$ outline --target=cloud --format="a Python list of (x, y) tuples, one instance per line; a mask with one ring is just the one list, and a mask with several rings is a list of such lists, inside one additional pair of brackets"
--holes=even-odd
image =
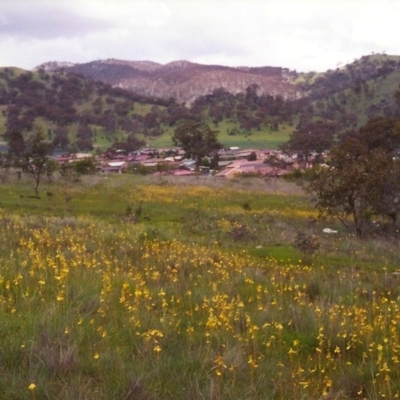
[(10, 37), (17, 38), (21, 40), (39, 39), (46, 40), (62, 37), (69, 38), (79, 37), (93, 31), (100, 31), (111, 26), (112, 22), (106, 19), (94, 18), (91, 14), (83, 15), (74, 9), (65, 7), (65, 3), (61, 3), (56, 1), (28, 1), (14, 0), (11, 2), (1, 2), (0, 17), (0, 35), (3, 37)]
[(296, 0), (191, 0), (71, 0), (67, 1), (41, 0), (0, 0), (0, 65), (13, 65), (29, 69), (43, 62), (51, 60), (86, 62), (95, 59), (115, 58), (134, 60), (146, 59), (163, 63), (179, 59), (183, 59), (210, 64), (261, 66), (282, 66), (301, 71), (334, 69), (338, 63), (346, 63), (365, 54), (385, 51), (390, 54), (400, 54), (399, 47), (394, 31), (400, 11), (400, 3), (396, 0), (351, 0), (304, 0), (300, 2)]

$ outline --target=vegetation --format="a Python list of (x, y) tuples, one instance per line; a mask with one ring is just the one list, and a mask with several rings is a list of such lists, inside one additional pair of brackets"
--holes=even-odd
[(320, 120), (314, 121), (304, 120), (306, 121), (300, 121), (295, 130), (290, 136), (289, 140), (279, 147), (286, 153), (296, 157), (297, 161), (305, 166), (309, 164), (311, 157), (313, 158), (314, 162), (321, 162), (323, 159), (322, 155), (331, 148), (334, 143), (334, 137), (337, 126), (333, 123), (324, 122)]
[[(29, 198), (25, 175), (19, 181), (10, 170), (1, 177), (2, 192), (0, 228), (3, 238), (1, 242), (0, 305), (1, 312), (0, 397), (10, 399), (52, 398), (141, 399), (232, 399), (245, 398), (362, 399), (395, 398), (400, 396), (400, 380), (398, 364), (400, 311), (397, 269), (400, 260), (396, 240), (373, 235), (362, 241), (342, 230), (332, 221), (319, 221), (312, 203), (295, 183), (254, 179), (225, 181), (196, 178), (185, 179), (145, 178), (130, 175), (106, 176), (87, 175), (72, 186), (56, 174), (51, 181), (42, 181), (42, 188), (48, 195), (40, 200)], [(322, 229), (328, 225), (340, 233), (323, 236)]]
[[(170, 136), (180, 123), (188, 120), (219, 125), (224, 131), (224, 144), (254, 142), (255, 147), (266, 147), (266, 143), (272, 142), (273, 147), (285, 140), (288, 134), (279, 129), (279, 121), (284, 124), (287, 106), (283, 99), (270, 96), (259, 97), (254, 90), (245, 96), (234, 96), (220, 89), (203, 99), (201, 98), (190, 108), (178, 103), (173, 99), (165, 100), (147, 97), (116, 88), (99, 81), (92, 81), (80, 75), (59, 72), (55, 73), (20, 71), (10, 68), (2, 68), (0, 72), (0, 126), (0, 130), (6, 142), (18, 152), (22, 139), (29, 137), (36, 124), (42, 126), (47, 141), (52, 143), (55, 150), (67, 152), (92, 151), (97, 148), (105, 149), (109, 148), (120, 149), (128, 152), (136, 150), (147, 142), (154, 146), (159, 143), (163, 146), (169, 146), (173, 144)], [(276, 119), (270, 121), (270, 116)]]
[[(104, 147), (110, 147), (115, 142), (121, 142), (131, 149), (135, 149), (144, 143), (136, 136), (140, 134), (151, 135), (153, 126), (148, 121), (149, 117), (144, 117), (152, 107), (163, 109), (169, 103), (161, 100), (146, 98), (105, 84), (99, 81), (95, 82), (78, 75), (70, 75), (62, 73), (46, 73), (42, 71), (34, 73), (28, 71), (16, 73), (15, 69), (3, 68), (0, 72), (0, 104), (2, 115), (3, 136), (8, 143), (15, 141), (18, 145), (21, 133), (24, 138), (28, 137), (36, 125), (42, 126), (47, 141), (52, 143), (57, 150), (72, 152), (93, 150), (94, 146), (100, 144)], [(146, 107), (135, 107), (136, 102), (146, 102)]]
[(339, 123), (342, 129), (355, 129), (365, 124), (369, 119), (379, 116), (390, 116), (398, 118), (400, 110), (398, 102), (394, 101), (393, 94), (398, 86), (400, 79), (400, 57), (383, 54), (373, 54), (364, 56), (350, 64), (344, 66), (312, 77), (299, 84), (308, 94), (309, 101), (299, 100), (300, 106), (303, 114), (311, 113), (325, 119)]
[[(344, 67), (318, 74), (293, 74), (299, 77), (292, 83), (298, 90), (299, 98), (294, 100), (262, 93), (256, 84), (250, 85), (244, 93), (233, 94), (220, 87), (209, 94), (198, 98), (190, 105), (180, 104), (174, 99), (158, 99), (137, 94), (113, 87), (100, 81), (87, 80), (83, 75), (44, 71), (32, 72), (9, 68), (0, 68), (0, 132), (9, 144), (14, 143), (17, 152), (21, 134), (26, 140), (36, 125), (41, 125), (47, 141), (52, 142), (56, 150), (69, 152), (103, 150), (111, 147), (129, 152), (135, 150), (146, 143), (152, 147), (170, 147), (173, 143), (171, 138), (177, 126), (184, 121), (202, 122), (220, 132), (220, 140), (223, 145), (257, 148), (276, 148), (288, 140), (293, 131), (301, 132), (305, 127), (318, 123), (333, 126), (337, 133), (352, 129), (357, 129), (375, 116), (400, 117), (399, 97), (393, 97), (400, 82), (399, 57), (380, 55), (369, 55)], [(123, 75), (128, 67), (124, 65), (119, 73)]]
[[(397, 77), (398, 59), (370, 56), (342, 69), (318, 75), (307, 74), (299, 84), (307, 95), (295, 101), (259, 94), (257, 85), (250, 85), (245, 93), (234, 95), (221, 88), (187, 106), (168, 100), (146, 98), (74, 75), (4, 69), (0, 71), (0, 108), (8, 154), (1, 156), (0, 245), (0, 340), (0, 397), (8, 399), (224, 399), (375, 399), (400, 397), (399, 347), (400, 310), (398, 232), (400, 165), (399, 89), (388, 92), (383, 81)], [(281, 147), (289, 154), (298, 154), (303, 164), (319, 163), (331, 147), (327, 164), (307, 173), (307, 183), (299, 170), (292, 174), (292, 180), (251, 178), (227, 180), (198, 176), (183, 178), (143, 176), (146, 166), (119, 176), (93, 174), (96, 167), (91, 158), (57, 167), (47, 157), (49, 150), (92, 151), (97, 144), (111, 152), (132, 152), (149, 140), (179, 145), (200, 164), (204, 156), (233, 140), (248, 140), (274, 134), (289, 141)], [(278, 169), (285, 159), (273, 154), (267, 162)], [(29, 183), (34, 178), (36, 196), (30, 196)], [(378, 106), (373, 99), (379, 90), (381, 98)]]
[(181, 147), (185, 152), (186, 158), (193, 158), (196, 162), (196, 167), (198, 170), (203, 158), (211, 153), (216, 152), (223, 147), (218, 140), (218, 132), (212, 130), (206, 125), (202, 123), (191, 121), (183, 123), (177, 127), (172, 138), (175, 145)]
[(20, 163), (22, 171), (30, 175), (34, 179), (35, 183), (34, 189), (37, 197), (39, 193), (39, 187), (43, 172), (45, 171), (49, 158), (48, 156), (52, 150), (52, 146), (44, 141), (44, 138), (41, 129), (37, 127), (37, 129), (31, 140), (28, 143), (28, 148), (22, 155), (22, 159)]
[(392, 230), (398, 230), (400, 179), (400, 163), (398, 158), (400, 149), (400, 123), (397, 119), (380, 117), (371, 120), (357, 132), (348, 132), (342, 136), (339, 144), (329, 153), (330, 165), (318, 168), (309, 187), (318, 197), (317, 206), (321, 212), (338, 217), (346, 226), (353, 225), (357, 234), (361, 236), (375, 225), (386, 225), (388, 218), (392, 223)]

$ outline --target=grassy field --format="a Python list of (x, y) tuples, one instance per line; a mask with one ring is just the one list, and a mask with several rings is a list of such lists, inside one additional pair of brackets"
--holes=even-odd
[[(219, 132), (218, 138), (221, 143), (226, 147), (236, 146), (242, 149), (250, 148), (255, 149), (276, 149), (282, 144), (288, 140), (294, 128), (288, 125), (282, 125), (278, 131), (272, 131), (269, 127), (263, 126), (260, 130), (254, 129), (247, 133), (241, 133), (234, 135), (229, 135), (228, 132), (236, 126), (236, 125), (225, 120), (216, 126), (212, 124), (208, 125)], [(165, 127), (165, 132), (162, 136), (155, 138), (148, 138), (142, 137), (150, 147), (159, 148), (174, 146), (171, 137), (175, 128)]]
[[(204, 177), (181, 178), (121, 176), (88, 176), (72, 184), (57, 177), (41, 186), (40, 199), (32, 198), (32, 183), (24, 176), (20, 181), (10, 172), (1, 175), (0, 310), (0, 398), (11, 399), (362, 399), (398, 398), (400, 394), (400, 334), (399, 279), (395, 273), (400, 261), (397, 242), (378, 237), (359, 241), (335, 222), (317, 220), (312, 201), (303, 194), (300, 185), (284, 181), (247, 178), (226, 180)], [(300, 232), (312, 240), (314, 252), (301, 251), (295, 244)], [(322, 228), (339, 229), (337, 235), (323, 235)]]

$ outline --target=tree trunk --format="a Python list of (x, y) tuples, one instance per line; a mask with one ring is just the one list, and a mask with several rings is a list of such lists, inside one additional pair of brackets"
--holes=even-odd
[(34, 175), (35, 182), (36, 182), (34, 190), (35, 190), (36, 197), (37, 196), (39, 195), (39, 191), (38, 187), (39, 189), (40, 179), (40, 175)]

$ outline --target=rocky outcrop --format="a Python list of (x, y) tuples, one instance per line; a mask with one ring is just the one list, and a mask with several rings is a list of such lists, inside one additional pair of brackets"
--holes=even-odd
[(51, 62), (46, 62), (34, 68), (34, 71), (40, 71), (38, 70), (49, 71), (56, 71), (64, 68), (68, 68), (72, 67), (77, 64), (75, 64), (70, 62), (62, 61), (49, 61)]

